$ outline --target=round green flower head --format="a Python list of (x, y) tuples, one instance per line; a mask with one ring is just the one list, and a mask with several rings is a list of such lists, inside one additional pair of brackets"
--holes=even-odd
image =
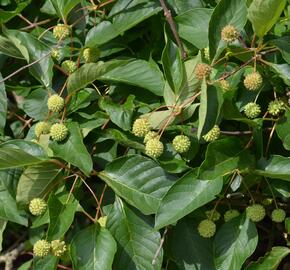
[(221, 32), (221, 36), (222, 40), (228, 43), (234, 42), (234, 41), (238, 39), (239, 35), (239, 33), (234, 26), (230, 25), (226, 25), (222, 30)]
[(57, 141), (63, 141), (68, 135), (68, 131), (67, 127), (63, 124), (55, 123), (57, 124), (52, 125), (51, 129), (50, 130), (50, 135), (52, 139), (52, 140)]
[(283, 101), (277, 99), (275, 100), (270, 102), (268, 106), (268, 111), (271, 115), (276, 116), (277, 116), (285, 110), (285, 105)]
[(49, 110), (53, 112), (60, 112), (63, 108), (65, 103), (63, 98), (60, 96), (56, 94), (53, 95), (48, 98), (47, 105)]
[(51, 52), (51, 56), (54, 60), (59, 61), (61, 60), (61, 54), (60, 50), (56, 49), (53, 49)]
[(96, 62), (98, 59), (100, 55), (100, 52), (98, 48), (86, 48), (84, 49), (82, 54), (85, 62), (87, 63)]
[(211, 74), (211, 70), (212, 70), (210, 65), (204, 63), (200, 63), (196, 65), (195, 70), (194, 72), (197, 79), (201, 80), (206, 77), (207, 77)]
[(69, 74), (71, 74), (77, 70), (77, 65), (74, 61), (68, 60), (64, 60), (66, 61), (62, 62), (61, 67), (63, 70)]
[(191, 144), (190, 140), (187, 136), (183, 135), (179, 135), (174, 138), (172, 143), (173, 147), (174, 148), (176, 152), (181, 153), (187, 152), (189, 149)]
[(104, 217), (101, 217), (97, 220), (100, 225), (100, 226), (105, 228), (106, 226), (107, 220), (107, 216), (102, 216)]
[(133, 134), (138, 137), (145, 137), (145, 136), (151, 129), (148, 119), (144, 118), (138, 118), (140, 119), (136, 119), (133, 124), (132, 131)]
[(249, 102), (251, 103), (246, 104), (244, 108), (244, 112), (247, 117), (253, 119), (259, 116), (261, 112), (260, 106), (257, 104), (253, 102)]
[(233, 209), (226, 211), (224, 214), (224, 218), (225, 222), (227, 222), (240, 215), (239, 211), (235, 209)]
[(41, 136), (40, 135), (44, 134), (48, 134), (50, 131), (50, 124), (47, 123), (42, 121), (40, 122), (38, 122), (35, 126), (34, 132), (37, 138)]
[(153, 158), (157, 158), (161, 156), (164, 150), (164, 148), (163, 143), (158, 139), (160, 138), (155, 138), (148, 141), (145, 146), (145, 151), (146, 155), (147, 155)]
[(29, 204), (29, 211), (30, 211), (32, 215), (39, 216), (43, 214), (46, 210), (47, 206), (46, 202), (43, 199), (39, 198), (35, 198), (31, 200)]
[(280, 223), (284, 221), (286, 217), (286, 212), (282, 209), (277, 209), (273, 210), (271, 214), (271, 218), (273, 222)]
[(145, 144), (150, 140), (156, 138), (158, 135), (158, 133), (154, 131), (149, 131), (145, 136), (143, 141)]
[(67, 248), (65, 242), (60, 240), (53, 240), (51, 243), (51, 250), (54, 256), (59, 257), (60, 257), (66, 252)]
[(262, 85), (263, 80), (261, 75), (257, 72), (253, 72), (253, 73), (246, 75), (245, 79), (244, 80), (244, 86), (250, 91), (257, 91)]
[(208, 219), (204, 219), (206, 220), (201, 221), (198, 226), (198, 232), (202, 237), (206, 238), (210, 238), (215, 235), (216, 230), (216, 226), (214, 222)]
[(219, 138), (220, 134), (220, 129), (216, 124), (208, 133), (203, 136), (203, 137), (206, 142), (211, 142)]
[(59, 40), (62, 39), (63, 39), (69, 36), (70, 34), (71, 29), (70, 26), (62, 24), (57, 24), (53, 29), (53, 34), (55, 38)]
[(271, 198), (266, 198), (261, 201), (262, 205), (267, 206), (271, 205), (273, 203), (273, 199)]
[(50, 246), (51, 247), (50, 243), (45, 240), (39, 240), (34, 244), (33, 248), (33, 252), (35, 256), (39, 257), (43, 257), (47, 256), (50, 250)]
[(214, 222), (219, 220), (221, 216), (219, 212), (215, 210), (209, 210), (205, 212), (206, 215), (208, 219), (214, 221)]
[(219, 82), (220, 84), (220, 86), (224, 92), (228, 91), (230, 89), (230, 85), (228, 81), (224, 79)]
[(204, 50), (204, 56), (207, 61), (210, 61), (209, 47), (206, 47)]
[(264, 219), (264, 218), (266, 214), (265, 208), (262, 205), (258, 204), (254, 204), (252, 205), (247, 207), (246, 209), (246, 213), (247, 217), (253, 221), (254, 222), (258, 222)]

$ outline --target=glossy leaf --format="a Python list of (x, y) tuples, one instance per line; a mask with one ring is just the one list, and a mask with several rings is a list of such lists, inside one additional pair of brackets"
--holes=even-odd
[(248, 17), (249, 19), (252, 23), (254, 31), (257, 35), (261, 38), (271, 29), (278, 20), (286, 4), (286, 0), (253, 0), (248, 10)]
[(254, 224), (249, 219), (245, 218), (245, 215), (241, 215), (240, 217), (235, 218), (230, 221), (225, 223), (218, 231), (214, 239), (214, 258), (216, 270), (235, 269), (241, 269), (242, 266), (247, 258), (255, 251), (258, 241), (258, 236), (256, 228)]
[(116, 241), (118, 245), (118, 249), (115, 257), (113, 269), (120, 270), (134, 270), (138, 269), (155, 270), (161, 269), (163, 253), (161, 249), (153, 265), (152, 262), (159, 246), (161, 238), (159, 232), (155, 231), (153, 227), (153, 221), (151, 217), (146, 217), (138, 212), (134, 211), (118, 198), (116, 200), (108, 216), (107, 226)]
[(63, 20), (64, 21), (66, 21), (66, 18), (69, 13), (75, 6), (81, 2), (81, 0), (68, 0), (64, 1), (60, 0), (48, 0), (51, 2), (55, 9), (57, 13)]
[(105, 170), (99, 173), (99, 177), (107, 183), (115, 192), (119, 196), (125, 199), (130, 204), (136, 207), (145, 214), (150, 214), (155, 213), (163, 196), (173, 183), (174, 177), (166, 173), (157, 163), (150, 159), (139, 155), (132, 155), (125, 157), (121, 157), (108, 164), (105, 169)]
[(70, 246), (70, 254), (73, 264), (73, 269), (86, 270), (95, 270), (112, 269), (112, 265), (115, 253), (116, 253), (116, 243), (114, 239), (108, 230), (102, 227), (97, 223), (86, 228), (80, 231), (73, 239)]
[[(6, 94), (5, 87), (4, 83), (0, 83), (0, 134), (3, 134), (4, 132), (4, 128), (6, 123), (7, 107), (7, 98)], [(2, 75), (0, 73), (0, 80), (2, 79)]]
[(59, 157), (70, 163), (75, 166), (76, 166), (81, 170), (88, 176), (92, 170), (93, 165), (91, 157), (88, 151), (83, 143), (83, 138), (79, 127), (77, 123), (72, 122), (66, 124), (67, 129), (68, 127), (69, 133), (68, 137), (62, 142), (58, 142), (52, 141), (49, 145), (52, 150), (55, 157)]
[(290, 65), (288, 64), (271, 64), (271, 66), (276, 73), (281, 77), (286, 85), (290, 86), (290, 78), (289, 80), (290, 74)]
[(220, 193), (223, 185), (223, 180), (220, 178), (213, 180), (199, 180), (194, 172), (190, 172), (177, 181), (169, 190), (162, 199), (156, 215), (155, 222), (155, 227), (159, 229), (167, 225), (174, 223), (183, 217), (202, 206), (211, 201), (214, 200), (216, 195)]
[(24, 1), (19, 2), (21, 3), (16, 2), (18, 3), (16, 9), (11, 11), (6, 11), (2, 9), (0, 9), (0, 24), (6, 23), (14, 17), (21, 13), (21, 11), (32, 1), (30, 0), (26, 0)]

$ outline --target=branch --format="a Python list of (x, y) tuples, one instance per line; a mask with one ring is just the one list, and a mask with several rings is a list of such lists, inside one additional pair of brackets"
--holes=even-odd
[(177, 43), (182, 55), (183, 61), (187, 56), (187, 55), (185, 51), (182, 43), (177, 31), (176, 26), (174, 22), (172, 17), (171, 12), (167, 7), (165, 3), (165, 0), (159, 0), (160, 3), (162, 7), (164, 12), (164, 16), (165, 16), (168, 23), (171, 29)]
[(13, 264), (14, 260), (16, 260), (18, 256), (24, 249), (24, 243), (21, 243), (19, 246), (8, 252), (7, 253), (0, 256), (0, 263), (5, 263), (5, 270), (13, 270)]

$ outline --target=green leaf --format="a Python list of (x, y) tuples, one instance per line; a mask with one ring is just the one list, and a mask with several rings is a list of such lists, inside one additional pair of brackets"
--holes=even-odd
[(177, 23), (178, 31), (180, 37), (189, 42), (195, 46), (200, 49), (204, 48), (208, 46), (208, 31), (210, 18), (212, 14), (213, 10), (206, 8), (196, 8), (194, 9), (188, 10), (174, 18), (175, 22)]
[(229, 222), (225, 223), (218, 231), (214, 239), (214, 258), (215, 262), (216, 270), (235, 269), (242, 269), (242, 266), (247, 258), (255, 251), (258, 241), (258, 236), (257, 232), (256, 227), (250, 220), (245, 217), (245, 215), (241, 215), (241, 216), (234, 219)]
[(46, 162), (41, 164), (29, 167), (25, 169), (20, 178), (17, 188), (17, 193), (16, 200), (21, 204), (27, 204), (31, 199), (44, 196), (51, 188), (53, 186), (61, 179), (62, 175), (60, 172), (61, 170), (57, 165), (51, 162)]
[(137, 208), (145, 214), (150, 214), (155, 213), (163, 196), (173, 183), (174, 177), (166, 173), (157, 163), (150, 159), (139, 155), (129, 155), (131, 156), (122, 157), (115, 160), (107, 165), (104, 171), (100, 172), (98, 176), (108, 184), (115, 192), (119, 196), (125, 199), (130, 204)]
[[(46, 44), (40, 41), (34, 36), (31, 34), (15, 30), (6, 30), (5, 33), (6, 35), (14, 44), (21, 52), (29, 64), (37, 60), (42, 59), (42, 60), (36, 63), (29, 68), (32, 75), (47, 88), (51, 87), (53, 72), (52, 73), (53, 66), (53, 62), (50, 56), (49, 58), (50, 47)], [(25, 50), (21, 49), (24, 45)], [(26, 55), (27, 50), (28, 56)], [(25, 54), (23, 53), (25, 51)]]
[(32, 165), (40, 163), (45, 161), (41, 159), (33, 156), (20, 149), (6, 148), (0, 148), (0, 170), (3, 169), (14, 168)]
[(68, 80), (68, 89), (69, 93), (72, 93), (83, 88), (97, 80), (123, 83), (140, 87), (144, 88), (159, 96), (163, 95), (164, 81), (163, 76), (157, 65), (148, 62), (143, 60), (132, 59), (130, 60), (112, 60), (105, 63), (101, 62), (95, 63), (85, 64), (79, 69), (70, 76)]
[(51, 270), (55, 270), (57, 267), (58, 262), (59, 258), (50, 254), (44, 257), (34, 257), (33, 262), (33, 268), (31, 269)]
[(290, 65), (288, 64), (278, 64), (270, 63), (270, 65), (275, 72), (281, 77), (286, 85), (290, 86)]
[(247, 150), (244, 150), (244, 147), (239, 139), (233, 138), (228, 138), (219, 140), (210, 143), (206, 151), (205, 161), (200, 165), (198, 176), (201, 179), (214, 179), (220, 176), (223, 176), (232, 172), (236, 169), (243, 169), (254, 166), (254, 162), (253, 158)]
[(168, 39), (165, 47), (162, 54), (162, 63), (166, 78), (168, 83), (173, 91), (177, 94), (178, 94), (183, 82), (184, 72), (184, 66), (181, 58), (181, 54), (180, 50), (177, 45), (173, 43), (170, 39)]
[(97, 270), (112, 269), (113, 260), (117, 249), (116, 247), (116, 243), (110, 232), (106, 229), (102, 227), (97, 223), (97, 224), (88, 227), (80, 231), (73, 239), (70, 246), (70, 254), (72, 261), (73, 265), (73, 269), (84, 270)]
[(163, 253), (162, 248), (160, 251), (153, 266), (152, 262), (160, 244), (161, 237), (158, 231), (154, 230), (153, 225), (153, 218), (144, 216), (136, 211), (131, 210), (127, 205), (118, 198), (116, 200), (108, 216), (107, 223), (107, 227), (117, 242), (118, 245), (118, 249), (115, 257), (113, 270), (134, 270), (138, 269), (155, 270), (159, 270), (161, 269)]
[(216, 59), (220, 55), (222, 51), (227, 45), (224, 41), (221, 40), (221, 32), (223, 28), (227, 25), (231, 25), (235, 27), (239, 31), (241, 31), (246, 23), (247, 19), (247, 7), (245, 1), (237, 0), (230, 0), (232, 1), (225, 0), (221, 0), (215, 8), (211, 17), (209, 25), (209, 39), (210, 59)]
[(88, 176), (92, 170), (93, 166), (91, 157), (83, 142), (83, 138), (77, 122), (73, 122), (65, 124), (69, 131), (69, 137), (62, 142), (58, 142), (54, 141), (50, 142), (49, 146), (53, 151), (54, 157), (59, 157), (77, 167), (81, 170)]
[(78, 205), (78, 201), (73, 198), (73, 196), (71, 196), (71, 198), (68, 202), (63, 204), (58, 198), (55, 194), (51, 194), (48, 201), (48, 206), (49, 218), (50, 220), (48, 229), (47, 234), (47, 240), (61, 239), (68, 230), (73, 222), (75, 213)]
[[(0, 83), (0, 135), (2, 134), (3, 136), (4, 132), (4, 128), (6, 123), (7, 107), (7, 98), (6, 94), (5, 87), (4, 83)], [(2, 76), (0, 72), (0, 80), (2, 80)]]
[(216, 270), (214, 265), (213, 256), (213, 251), (212, 240), (204, 238), (200, 236), (197, 230), (197, 225), (192, 220), (188, 219), (182, 219), (173, 229), (171, 241), (171, 249), (173, 257), (176, 262), (178, 266), (178, 270)]
[(59, 17), (61, 17), (64, 22), (66, 22), (66, 20), (67, 16), (74, 7), (82, 1), (80, 0), (65, 0), (67, 1), (59, 0), (49, 0), (52, 4), (56, 11)]
[(223, 97), (222, 92), (218, 89), (212, 86), (207, 86), (205, 79), (202, 83), (201, 90), (200, 104), (199, 111), (199, 119), (198, 130), (197, 134), (199, 139), (210, 130), (213, 128), (213, 127), (217, 122), (223, 102)]
[(271, 155), (269, 159), (267, 160), (263, 159), (258, 162), (257, 166), (257, 170), (255, 170), (255, 173), (264, 176), (276, 179), (281, 179), (285, 180), (290, 181), (290, 159), (289, 157), (285, 157), (278, 155)]
[[(120, 4), (126, 4), (118, 11), (111, 11), (110, 16), (112, 16), (112, 23), (109, 21), (103, 21), (89, 31), (86, 37), (85, 46), (92, 47), (101, 45), (124, 33), (127, 30), (133, 27), (139, 23), (157, 13), (161, 10), (159, 3), (155, 1), (151, 1), (141, 2), (137, 0), (129, 1)], [(113, 12), (117, 12), (114, 15)]]
[(0, 52), (10, 57), (20, 59), (25, 59), (21, 53), (15, 45), (9, 39), (2, 36), (0, 36)]
[(276, 270), (280, 264), (283, 259), (284, 258), (288, 255), (290, 254), (290, 249), (287, 247), (282, 247), (276, 246), (278, 247), (272, 247), (271, 251), (267, 253), (264, 257), (261, 258), (256, 262), (251, 263), (246, 269), (247, 270)]
[(10, 193), (7, 189), (5, 185), (2, 184), (4, 183), (0, 183), (0, 217), (1, 221), (4, 220), (13, 222), (17, 223), (21, 225), (27, 226), (28, 224), (27, 218), (25, 212), (17, 209), (15, 198), (12, 197)]
[(255, 33), (261, 38), (270, 30), (279, 19), (282, 12), (283, 11), (286, 4), (286, 0), (253, 0), (248, 10), (248, 17), (252, 24)]
[(281, 140), (285, 149), (288, 150), (290, 150), (290, 113), (288, 110), (285, 114), (285, 117), (281, 118), (278, 123), (276, 128), (276, 132), (279, 137)]
[(6, 23), (14, 17), (21, 13), (21, 12), (31, 1), (29, 0), (25, 0), (27, 1), (22, 1), (18, 4), (17, 5), (16, 9), (12, 11), (6, 11), (2, 9), (0, 9), (0, 24)]
[(219, 194), (222, 188), (223, 184), (222, 177), (214, 180), (199, 180), (196, 176), (194, 172), (190, 172), (179, 179), (169, 190), (162, 199), (155, 218), (155, 227), (159, 229), (165, 226), (173, 223), (177, 221), (188, 214), (209, 202), (215, 199), (215, 195)]

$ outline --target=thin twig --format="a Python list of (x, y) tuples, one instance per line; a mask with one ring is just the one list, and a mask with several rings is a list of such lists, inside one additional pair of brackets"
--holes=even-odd
[(166, 235), (168, 231), (168, 227), (166, 227), (164, 231), (163, 235), (161, 239), (160, 244), (156, 252), (152, 261), (152, 265), (155, 265), (157, 261), (157, 259), (159, 255), (165, 240)]
[(180, 49), (182, 56), (183, 59), (186, 59), (187, 55), (184, 49), (183, 43), (182, 43), (176, 28), (176, 26), (172, 17), (171, 12), (167, 7), (165, 3), (165, 0), (159, 0), (160, 3), (162, 7), (164, 12), (164, 16), (165, 16), (168, 23), (171, 29), (178, 46)]

